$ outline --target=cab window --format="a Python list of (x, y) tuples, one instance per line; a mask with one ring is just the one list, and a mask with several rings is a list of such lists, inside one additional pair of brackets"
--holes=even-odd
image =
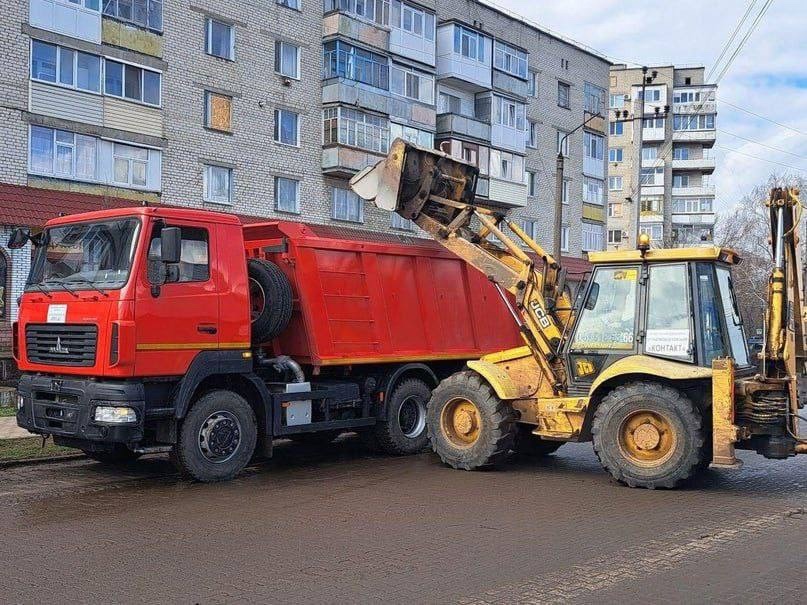
[(639, 271), (639, 267), (625, 267), (623, 268), (600, 268), (596, 270), (580, 315), (574, 339), (571, 346), (572, 350), (603, 349), (630, 350), (634, 347), (637, 292)]
[(647, 308), (644, 349), (646, 354), (691, 361), (693, 349), (692, 345), (691, 318), (686, 264), (676, 265), (654, 265), (649, 268), (649, 276), (647, 298)]
[(698, 319), (703, 343), (702, 349), (703, 353), (700, 365), (710, 367), (714, 358), (726, 357), (726, 350), (723, 339), (721, 321), (720, 322), (721, 309), (717, 294), (717, 289), (715, 285), (714, 268), (711, 264), (698, 263), (696, 267), (696, 283), (699, 305)]
[[(181, 226), (181, 250), (179, 266), (179, 277), (178, 282), (203, 282), (208, 280), (210, 276), (209, 259), (209, 239), (207, 230), (199, 228)], [(149, 260), (159, 259), (161, 248), (160, 236), (162, 227), (157, 225), (153, 232), (149, 247)]]
[(737, 366), (747, 366), (749, 362), (745, 335), (740, 313), (735, 296), (731, 274), (728, 268), (718, 266), (716, 270), (725, 320), (733, 357)]

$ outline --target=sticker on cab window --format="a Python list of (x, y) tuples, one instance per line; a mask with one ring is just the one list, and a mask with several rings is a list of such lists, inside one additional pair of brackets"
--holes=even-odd
[(636, 281), (638, 276), (638, 269), (627, 269), (625, 270), (619, 270), (615, 271), (614, 276), (614, 280)]

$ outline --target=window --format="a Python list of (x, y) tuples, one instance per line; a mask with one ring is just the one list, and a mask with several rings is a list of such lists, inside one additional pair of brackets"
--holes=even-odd
[(602, 114), (604, 111), (604, 102), (606, 93), (604, 89), (593, 84), (586, 82), (584, 84), (584, 110), (593, 114)]
[(700, 115), (675, 115), (673, 119), (673, 128), (675, 131), (698, 130), (709, 130), (715, 128), (715, 114), (702, 114)]
[(384, 25), (390, 25), (390, 0), (325, 0), (324, 5), (325, 12), (338, 11), (345, 13), (349, 13), (373, 22)]
[(440, 92), (438, 100), (438, 113), (450, 113), (460, 115), (462, 114), (461, 101), (459, 97), (444, 92)]
[(275, 41), (275, 72), (294, 79), (299, 79), (300, 63), (300, 47), (283, 41)]
[(564, 179), (562, 187), (562, 204), (567, 204), (569, 203), (570, 179)]
[(31, 49), (31, 79), (40, 81), (58, 84), (68, 87), (91, 92), (100, 92), (101, 57), (38, 41), (33, 39)]
[(161, 74), (132, 65), (109, 60), (105, 60), (105, 95), (114, 96), (151, 105), (159, 106), (161, 99)]
[(286, 145), (299, 146), (299, 114), (285, 109), (276, 109), (274, 112), (274, 141)]
[[(647, 89), (644, 94), (645, 102), (656, 102), (660, 101), (661, 95), (661, 89)], [(636, 98), (641, 101), (643, 93), (640, 89), (639, 91), (638, 89)]]
[(542, 222), (535, 220), (521, 220), (520, 225), (523, 231), (532, 239), (537, 241), (540, 235), (539, 232), (539, 227)]
[(663, 206), (663, 196), (642, 196), (640, 207), (640, 211), (642, 215), (651, 214), (661, 214)]
[(389, 127), (390, 131), (390, 139), (401, 138), (407, 141), (422, 147), (430, 148), (434, 148), (434, 133), (408, 126), (395, 123), (390, 123)]
[(432, 76), (422, 73), (410, 68), (399, 65), (393, 65), (390, 72), (390, 89), (393, 94), (432, 105), (434, 104), (434, 79)]
[(709, 213), (713, 212), (713, 198), (673, 198), (672, 203), (672, 213)]
[[(435, 40), (435, 15), (431, 13), (423, 11), (410, 5), (403, 3), (398, 0), (392, 0), (392, 12), (391, 23), (392, 27), (399, 28), (411, 35), (431, 40)], [(364, 0), (357, 0), (357, 4), (362, 1)]]
[[(103, 0), (103, 15), (125, 21), (130, 22), (145, 28), (157, 31), (162, 31), (163, 25), (163, 0)], [(97, 0), (91, 1), (97, 8)], [(68, 0), (77, 4), (79, 0)], [(89, 4), (88, 0), (84, 2)]]
[(211, 55), (229, 60), (235, 60), (235, 31), (233, 25), (221, 22), (211, 18), (207, 18), (207, 25), (206, 53)]
[(226, 132), (232, 132), (232, 97), (209, 91), (205, 91), (205, 126), (211, 129)]
[(496, 149), (491, 149), (489, 153), (490, 155), (490, 176), (493, 178), (501, 179), (520, 184), (524, 184), (525, 180), (524, 169), (524, 157), (522, 156)]
[(537, 195), (537, 173), (533, 171), (526, 171), (526, 179), (528, 194), (528, 196), (533, 197)]
[(623, 148), (609, 148), (609, 162), (618, 163), (623, 161)]
[(643, 118), (643, 128), (648, 129), (665, 129), (665, 119), (661, 117), (657, 117), (655, 118)]
[(608, 218), (621, 218), (623, 215), (622, 203), (608, 203)]
[(454, 25), (454, 52), (463, 56), (484, 64), (486, 55), (485, 44), (486, 40), (484, 36), (474, 31), (458, 25)]
[(324, 78), (340, 77), (360, 82), (385, 90), (389, 90), (389, 67), (387, 57), (337, 41), (333, 41), (324, 44)]
[(617, 122), (610, 122), (609, 127), (609, 134), (613, 136), (614, 135), (622, 135), (624, 132), (624, 122), (619, 121)]
[(276, 0), (278, 5), (293, 9), (300, 10), (301, 8), (300, 4), (300, 0)]
[(618, 229), (608, 230), (607, 236), (608, 238), (608, 244), (620, 244), (622, 240), (622, 230)]
[(652, 145), (654, 146), (642, 146), (642, 160), (656, 160), (658, 157), (658, 146)]
[[(199, 282), (206, 282), (210, 277), (209, 254), (209, 242), (207, 230), (200, 228), (181, 226), (179, 273), (178, 283)], [(161, 227), (157, 226), (153, 231), (149, 247), (148, 259), (159, 259), (161, 251)], [(164, 225), (168, 227), (173, 225)]]
[(674, 92), (673, 97), (673, 103), (678, 104), (693, 103), (701, 101), (701, 93), (696, 91), (685, 91), (683, 92)]
[(673, 160), (688, 160), (690, 156), (690, 148), (686, 146), (679, 146), (677, 145), (673, 147)]
[(206, 165), (204, 168), (203, 181), (203, 197), (204, 201), (214, 203), (230, 205), (233, 200), (233, 170), (230, 168), (212, 165)]
[(572, 343), (572, 350), (605, 349), (630, 350), (634, 347), (637, 292), (639, 273), (639, 267), (623, 267), (619, 268), (599, 268), (595, 271), (589, 291), (589, 297), (596, 291), (596, 296), (589, 299), (588, 303), (593, 303), (593, 308), (583, 308)]
[(569, 63), (568, 59), (561, 58), (560, 60), (561, 68), (565, 70), (568, 70), (569, 68)]
[(560, 247), (562, 252), (569, 252), (569, 225), (563, 225), (561, 229), (561, 245)]
[(566, 83), (558, 81), (558, 91), (557, 106), (564, 108), (570, 108), (570, 85)]
[(583, 188), (583, 201), (587, 203), (601, 205), (604, 203), (604, 182), (601, 180), (588, 177), (584, 177)]
[(673, 188), (685, 188), (690, 186), (690, 175), (686, 174), (673, 174)]
[(608, 180), (609, 182), (609, 191), (619, 191), (623, 189), (623, 176), (610, 176)]
[(300, 202), (299, 197), (300, 181), (295, 179), (283, 177), (275, 177), (275, 190), (276, 210), (284, 212), (300, 214)]
[(330, 107), (323, 110), (323, 138), (324, 144), (341, 144), (357, 147), (378, 153), (387, 153), (389, 146), (390, 129), (387, 118), (346, 107)]
[(97, 138), (81, 135), (66, 131), (36, 126), (31, 126), (30, 133), (30, 147), (29, 170), (35, 174), (85, 181), (95, 181), (97, 174)]
[(527, 134), (526, 141), (526, 145), (531, 148), (537, 148), (538, 144), (538, 123), (532, 120), (528, 120)]
[(683, 225), (673, 223), (672, 228), (672, 239), (676, 246), (700, 246), (713, 241), (713, 231), (711, 226), (695, 225)]
[(475, 166), (478, 166), (478, 147), (474, 145), (462, 142), (462, 149), (461, 156), (463, 160)]
[(526, 106), (506, 98), (494, 96), (495, 116), (495, 123), (521, 131), (525, 131), (525, 114)]
[(148, 159), (148, 150), (143, 148), (135, 147), (115, 142), (114, 147), (113, 181), (118, 184), (134, 186), (135, 187), (145, 187), (147, 183)]
[(539, 89), (539, 76), (538, 72), (530, 72), (528, 81), (529, 83), (529, 90), (528, 94), (532, 97), (538, 97)]
[(655, 167), (653, 168), (642, 168), (640, 172), (641, 180), (641, 185), (663, 185), (664, 179), (664, 167)]
[(602, 162), (604, 157), (604, 145), (605, 141), (604, 137), (592, 133), (588, 131), (584, 131), (584, 158), (590, 158)]
[(644, 345), (645, 353), (649, 355), (687, 359), (692, 359), (692, 337), (690, 323), (690, 309), (688, 291), (688, 277), (686, 264), (649, 266), (649, 281), (647, 291), (647, 304), (646, 327)]
[(362, 200), (351, 190), (339, 188), (332, 188), (332, 219), (360, 223), (364, 223)]
[(658, 223), (652, 223), (650, 224), (645, 224), (640, 226), (640, 234), (646, 234), (650, 236), (652, 242), (656, 244), (661, 243), (663, 234), (663, 228), (662, 224)]
[(570, 156), (569, 155), (569, 138), (566, 132), (559, 130), (558, 129), (556, 137), (557, 139), (556, 152), (566, 157)]
[(496, 40), (494, 43), (494, 57), (493, 66), (497, 69), (506, 72), (523, 79), (527, 80), (527, 70), (528, 64), (527, 53), (500, 41)]
[(406, 219), (394, 212), (390, 214), (390, 226), (394, 229), (402, 230), (407, 231), (414, 231), (415, 223), (409, 219)]
[(625, 102), (624, 95), (620, 94), (611, 94), (609, 97), (609, 107), (613, 109), (623, 109)]
[(582, 251), (586, 252), (591, 251), (599, 251), (604, 249), (604, 229), (603, 225), (584, 222), (583, 221), (581, 234), (582, 236)]

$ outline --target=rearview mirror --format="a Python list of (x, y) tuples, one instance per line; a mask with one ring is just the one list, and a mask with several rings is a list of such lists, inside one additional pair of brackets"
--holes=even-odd
[(160, 260), (164, 263), (179, 263), (181, 255), (181, 229), (178, 227), (164, 227), (161, 231), (160, 239), (161, 243), (161, 249)]
[(588, 297), (586, 300), (584, 307), (587, 310), (593, 310), (596, 306), (597, 301), (599, 293), (599, 284), (595, 282), (591, 286)]
[(7, 247), (10, 249), (22, 249), (31, 238), (28, 230), (20, 228), (16, 228), (11, 233), (8, 240)]

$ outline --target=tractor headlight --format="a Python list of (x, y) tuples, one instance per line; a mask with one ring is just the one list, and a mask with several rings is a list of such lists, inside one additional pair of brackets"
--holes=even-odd
[(94, 420), (97, 422), (111, 424), (131, 424), (137, 422), (137, 416), (135, 411), (132, 407), (116, 406), (97, 406), (95, 409)]

